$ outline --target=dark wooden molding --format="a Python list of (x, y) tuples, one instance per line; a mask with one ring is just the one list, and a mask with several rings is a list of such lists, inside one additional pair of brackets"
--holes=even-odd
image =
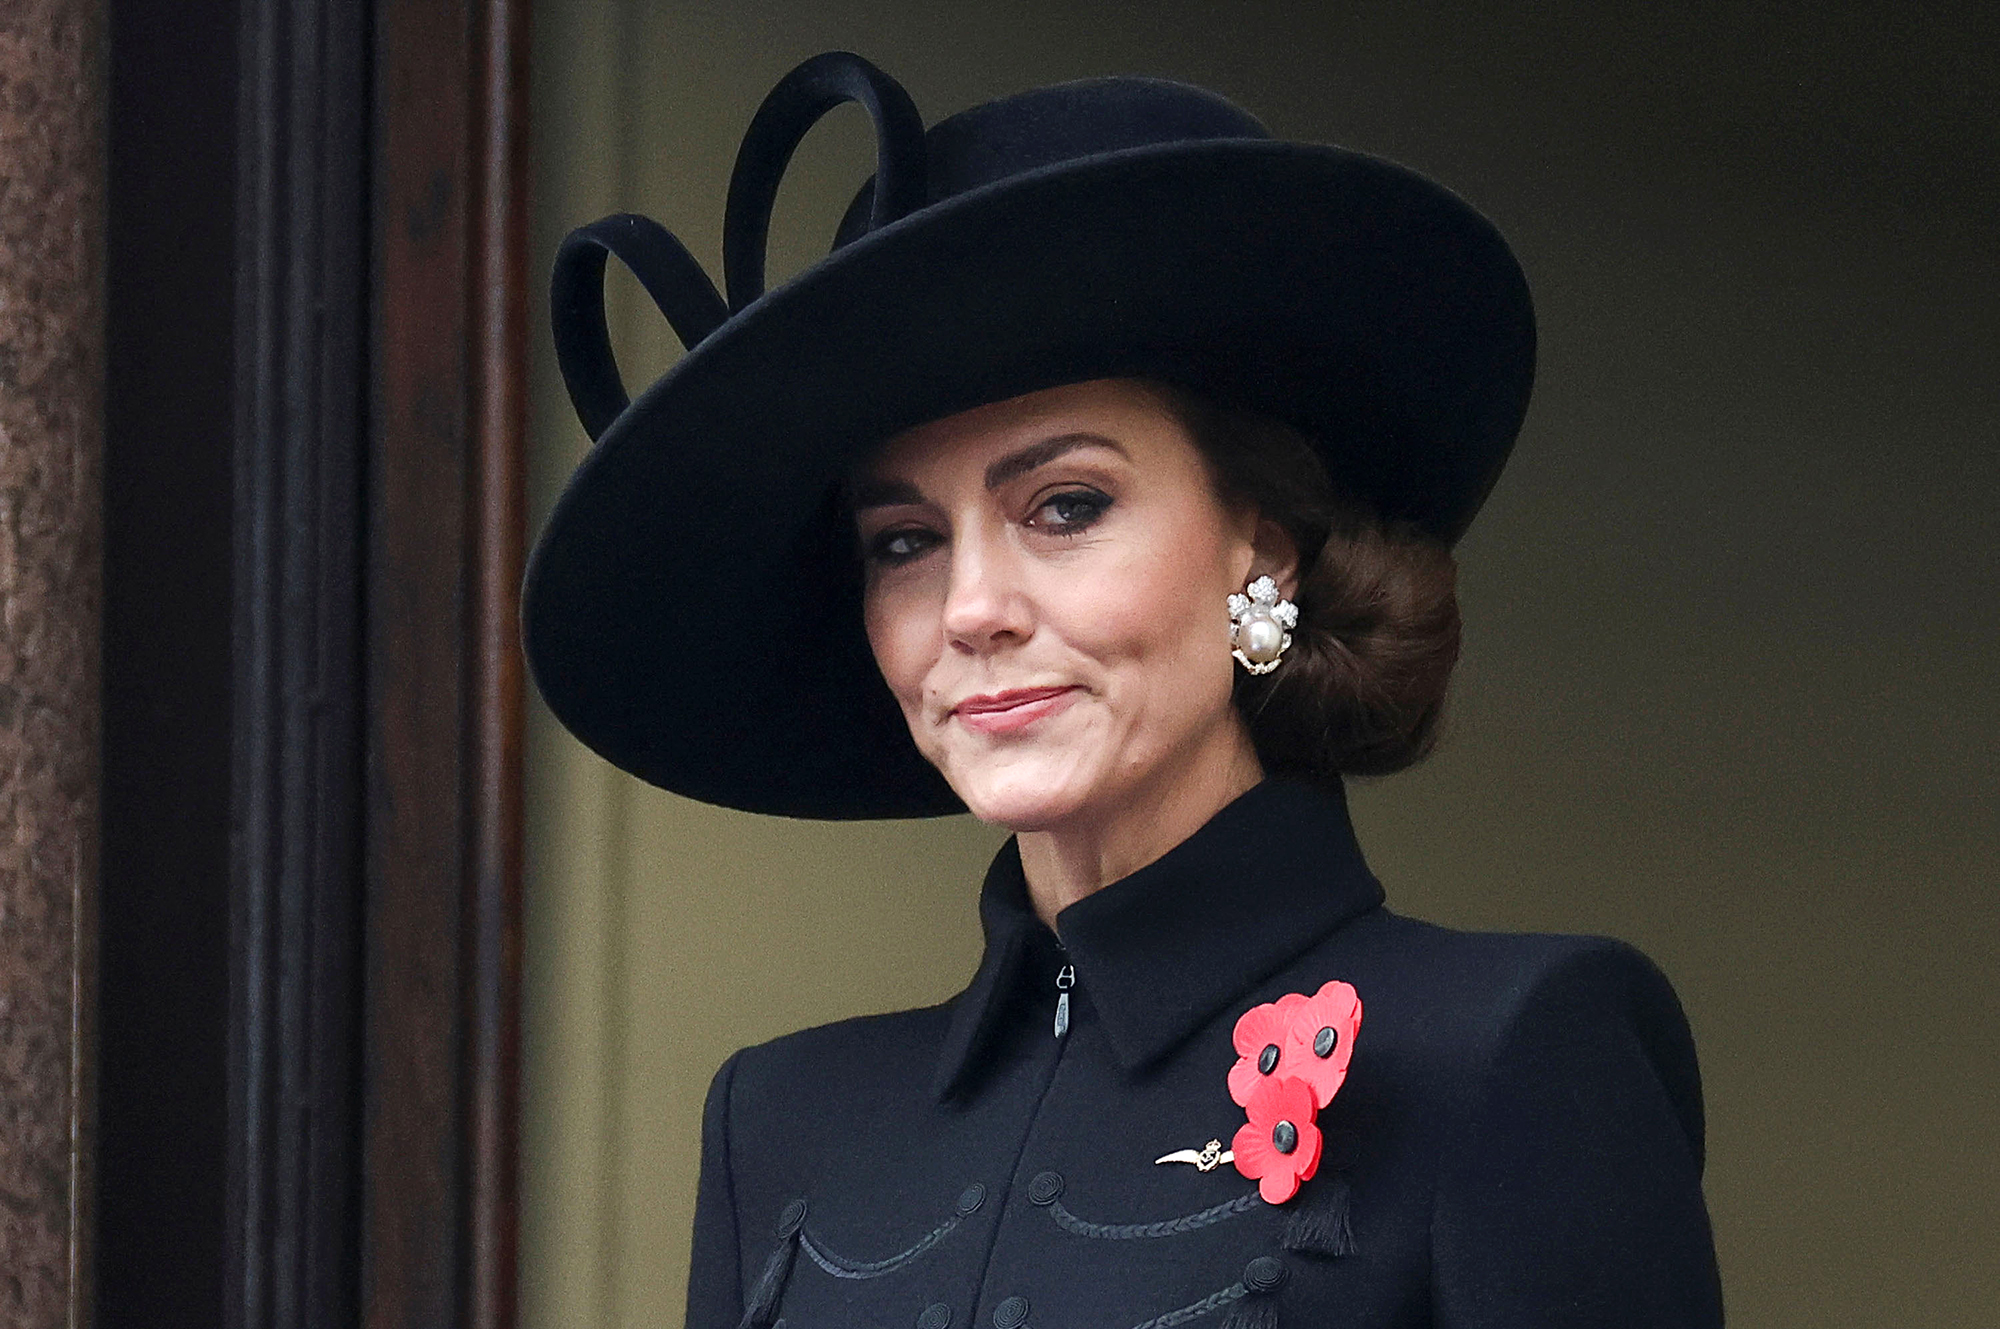
[(507, 1329), (514, 1320), (520, 943), (521, 675), (514, 612), (524, 535), (526, 5), (505, 0), (379, 0), (374, 34), (376, 331), (368, 589), (370, 800), (368, 859), (363, 1321), (371, 1325), (445, 1324)]
[(244, 6), (238, 127), (233, 738), (233, 838), (228, 1323), (236, 1329), (332, 1329), (352, 1323), (356, 1288), (358, 1061), (363, 752), (361, 654), (367, 340), (367, 16), (364, 7), (316, 0)]
[(468, 1048), (462, 1008), (466, 954), (462, 925), (468, 864), (466, 717), (470, 700), (466, 665), (469, 446), (467, 384), (471, 331), (466, 301), (470, 17), (462, 0), (385, 0), (377, 5), (374, 74), (375, 365), (371, 407), (374, 466), (369, 490), (369, 813), (365, 1004), (366, 1101), (362, 1323), (369, 1326), (462, 1325), (461, 1269), (468, 1249), (460, 1219), (466, 1154), (460, 1075)]
[(468, 1324), (483, 1329), (508, 1329), (516, 1322), (523, 906), (524, 663), (517, 610), (526, 539), (527, 314), (529, 38), (529, 0), (485, 0), (474, 17), (471, 299), (475, 340), (470, 370), (474, 509), (472, 627), (467, 653), (473, 675), (468, 743), (472, 764), (469, 816), (473, 857), (466, 924), (472, 945), (467, 1017), (473, 1040), (467, 1096), (471, 1123), (466, 1226), (471, 1243), (467, 1273)]

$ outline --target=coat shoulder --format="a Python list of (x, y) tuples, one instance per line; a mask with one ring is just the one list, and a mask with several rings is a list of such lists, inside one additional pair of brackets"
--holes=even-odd
[(1592, 935), (1468, 931), (1442, 927), (1379, 910), (1329, 940), (1323, 960), (1353, 975), (1367, 1014), (1363, 1037), (1398, 1046), (1399, 1053), (1461, 1091), (1528, 1062), (1565, 1064), (1582, 1073), (1629, 1050), (1666, 1092), (1696, 1153), (1703, 1135), (1700, 1079), (1693, 1041), (1684, 1010), (1668, 978), (1645, 953), (1624, 940)]
[(1574, 997), (1636, 1010), (1664, 1004), (1680, 1012), (1671, 984), (1650, 957), (1626, 941), (1598, 935), (1473, 931), (1454, 929), (1378, 910), (1331, 940), (1336, 950), (1393, 978), (1422, 985), (1434, 1010), (1449, 1013), (1474, 1036), (1500, 1034), (1536, 1001)]
[(739, 1112), (755, 1112), (759, 1105), (773, 1105), (780, 1113), (795, 1112), (798, 1104), (806, 1101), (827, 1109), (867, 1110), (870, 1095), (907, 1095), (912, 1086), (928, 1085), (934, 1072), (937, 1052), (950, 1016), (950, 1002), (911, 1010), (854, 1017), (797, 1031), (743, 1049), (733, 1057), (733, 1098)]
[(1624, 941), (1594, 936), (1462, 932), (1389, 916), (1372, 920), (1351, 940), (1357, 962), (1371, 968), (1377, 994), (1358, 1039), (1394, 1065), (1383, 1095), (1422, 1105), (1433, 1190), (1427, 1211), (1433, 1303), (1437, 1324), (1718, 1325), (1722, 1322), (1712, 1240), (1701, 1189), (1704, 1149), (1702, 1092), (1693, 1041), (1675, 990), (1650, 958)]

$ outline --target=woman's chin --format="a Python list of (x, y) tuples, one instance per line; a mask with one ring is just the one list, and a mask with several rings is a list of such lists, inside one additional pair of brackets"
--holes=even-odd
[(1089, 805), (1090, 782), (1069, 769), (1050, 769), (1046, 763), (1013, 761), (998, 768), (985, 767), (945, 772), (948, 780), (975, 819), (1016, 832), (1043, 831), (1072, 818)]

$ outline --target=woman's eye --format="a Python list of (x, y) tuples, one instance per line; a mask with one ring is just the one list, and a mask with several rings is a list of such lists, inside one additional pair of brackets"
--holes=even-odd
[(1045, 498), (1028, 517), (1027, 524), (1059, 534), (1076, 534), (1094, 523), (1112, 504), (1109, 496), (1094, 490), (1084, 489), (1059, 492)]
[(886, 530), (877, 534), (868, 542), (867, 551), (870, 561), (887, 564), (905, 563), (921, 555), (937, 543), (937, 535), (922, 528), (905, 527)]

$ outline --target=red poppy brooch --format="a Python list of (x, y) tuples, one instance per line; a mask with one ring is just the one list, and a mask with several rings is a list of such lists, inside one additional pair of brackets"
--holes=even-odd
[(1352, 985), (1331, 980), (1310, 997), (1294, 993), (1246, 1011), (1234, 1026), (1233, 1041), (1238, 1057), (1227, 1078), (1232, 1099), (1246, 1110), (1248, 1120), (1232, 1137), (1233, 1164), (1246, 1177), (1257, 1181), (1262, 1199), (1275, 1206), (1293, 1198), (1302, 1182), (1313, 1178), (1322, 1158), (1323, 1136), (1315, 1118), (1344, 1084), (1363, 1007)]

